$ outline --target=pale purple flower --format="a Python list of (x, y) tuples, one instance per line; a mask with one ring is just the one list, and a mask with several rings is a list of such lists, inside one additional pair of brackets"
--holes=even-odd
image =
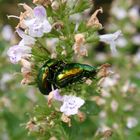
[(44, 18), (48, 15), (46, 15), (46, 11), (44, 7), (42, 6), (38, 6), (36, 7), (35, 7), (33, 11), (34, 11), (34, 16), (38, 17), (39, 18)]
[(39, 6), (35, 7), (33, 11), (34, 13), (34, 17), (30, 18), (25, 20), (25, 24), (28, 28), (28, 34), (33, 37), (42, 37), (44, 33), (46, 33), (50, 32), (52, 28), (49, 22), (48, 22), (45, 8), (42, 6)]
[(34, 45), (36, 40), (32, 37), (24, 33), (22, 30), (18, 29), (16, 31), (18, 34), (22, 39), (19, 43), (19, 46), (30, 46)]
[(63, 96), (61, 96), (58, 89), (52, 91), (53, 95), (53, 98), (58, 101), (63, 101)]
[(68, 116), (77, 114), (79, 109), (85, 102), (84, 100), (79, 97), (68, 95), (64, 95), (63, 98), (63, 104), (60, 109), (60, 111), (64, 113), (64, 114)]
[(8, 55), (10, 59), (11, 63), (15, 64), (19, 62), (21, 59), (22, 58), (29, 56), (27, 55), (31, 53), (31, 48), (26, 46), (22, 47), (18, 45), (16, 45), (11, 47), (10, 47), (8, 51), (7, 52)]
[(78, 113), (78, 109), (85, 103), (85, 101), (79, 97), (74, 96), (70, 95), (67, 95), (61, 96), (58, 89), (56, 89), (52, 91), (49, 95), (51, 97), (48, 97), (48, 99), (52, 99), (52, 98), (58, 101), (64, 102), (62, 103), (64, 104), (60, 107), (60, 111), (64, 113), (64, 114), (68, 116), (77, 114)]
[(28, 57), (31, 53), (31, 48), (30, 46), (34, 45), (36, 40), (32, 37), (27, 35), (28, 34), (25, 34), (22, 30), (18, 29), (16, 31), (18, 34), (22, 39), (19, 43), (18, 45), (15, 45), (9, 48), (9, 51), (8, 49), (7, 53), (9, 57), (11, 62), (14, 64), (18, 63), (22, 58), (24, 58)]
[(111, 51), (113, 55), (116, 55), (117, 54), (116, 45), (116, 41), (122, 34), (123, 33), (119, 30), (115, 32), (116, 33), (102, 35), (99, 36), (101, 42), (103, 42), (109, 44), (110, 46)]

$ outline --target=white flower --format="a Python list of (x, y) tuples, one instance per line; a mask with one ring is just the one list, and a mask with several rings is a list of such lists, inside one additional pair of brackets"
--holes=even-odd
[(33, 102), (37, 102), (37, 96), (35, 94), (35, 89), (34, 88), (30, 88), (27, 92), (26, 97)]
[(2, 36), (6, 41), (10, 41), (13, 36), (13, 32), (11, 26), (7, 25), (5, 25), (2, 30)]
[(51, 48), (55, 48), (57, 44), (59, 41), (59, 39), (57, 38), (49, 38), (51, 39), (47, 39), (46, 42), (47, 47)]
[(119, 37), (121, 38), (118, 38), (117, 42), (117, 46), (121, 48), (125, 47), (127, 44), (127, 40), (123, 37)]
[(36, 40), (32, 37), (24, 33), (22, 30), (18, 29), (16, 31), (18, 34), (22, 39), (19, 43), (19, 46), (30, 46), (34, 45)]
[(120, 7), (113, 7), (112, 10), (113, 15), (118, 19), (121, 20), (127, 17), (127, 13), (126, 10)]
[(11, 63), (15, 64), (19, 62), (21, 59), (21, 58), (28, 57), (31, 52), (31, 48), (26, 46), (22, 47), (24, 46), (15, 45), (15, 46), (10, 47), (8, 51), (7, 52), (8, 57), (9, 56)]
[(99, 116), (101, 119), (105, 119), (107, 117), (107, 113), (105, 111), (101, 111), (99, 114)]
[(78, 13), (75, 14), (71, 15), (70, 15), (69, 19), (71, 19), (69, 20), (77, 23), (83, 20), (83, 18), (82, 14)]
[(117, 101), (116, 100), (112, 100), (110, 106), (113, 112), (116, 112), (118, 108), (119, 105)]
[(132, 42), (137, 45), (140, 45), (140, 34), (137, 34), (132, 37)]
[(132, 22), (137, 22), (138, 21), (140, 16), (139, 13), (139, 6), (137, 5), (135, 6), (134, 6), (128, 11), (128, 15), (130, 18)]
[(95, 57), (96, 61), (101, 62), (105, 62), (107, 59), (107, 55), (104, 53), (96, 53), (96, 56)]
[(13, 75), (8, 73), (4, 73), (2, 76), (2, 77), (0, 81), (0, 82), (5, 83), (11, 80), (12, 80), (13, 76)]
[(116, 55), (117, 54), (116, 45), (116, 40), (121, 36), (122, 32), (119, 30), (115, 32), (116, 33), (102, 35), (99, 36), (101, 42), (104, 42), (110, 45), (110, 48), (113, 55)]
[(111, 77), (105, 77), (102, 83), (101, 84), (102, 87), (107, 89), (116, 85), (117, 84), (120, 77), (120, 75), (116, 74), (115, 74)]
[(5, 89), (6, 91), (7, 87), (6, 83), (12, 80), (13, 79), (13, 75), (8, 73), (3, 73), (2, 77), (1, 75), (0, 84), (0, 89), (4, 91)]
[(101, 96), (94, 96), (93, 95), (92, 100), (96, 102), (96, 104), (100, 106), (105, 104), (106, 102), (106, 100), (105, 99), (100, 97)]
[(49, 22), (48, 22), (45, 8), (42, 6), (38, 6), (34, 8), (33, 13), (34, 11), (34, 16), (30, 18), (25, 19), (24, 24), (25, 22), (25, 24), (28, 28), (28, 34), (33, 37), (42, 37), (44, 33), (46, 33), (50, 32), (52, 28)]
[(140, 62), (140, 48), (138, 51), (134, 56), (133, 61), (135, 64), (139, 64)]
[(131, 82), (132, 81), (127, 80), (129, 81), (126, 81), (124, 85), (122, 87), (122, 91), (123, 93), (132, 92), (132, 93), (135, 92), (136, 88), (136, 84)]
[(46, 43), (48, 49), (51, 53), (51, 58), (56, 58), (57, 57), (56, 48), (57, 44), (59, 41), (59, 39), (57, 38), (50, 38), (52, 39), (48, 39), (47, 38)]
[(133, 104), (126, 104), (123, 109), (123, 110), (127, 112), (128, 111), (133, 111), (134, 107), (133, 108)]
[(124, 27), (123, 30), (125, 33), (135, 34), (137, 31), (137, 30), (134, 24), (133, 24), (129, 22), (127, 22)]
[(131, 129), (132, 128), (136, 126), (137, 126), (138, 122), (139, 121), (135, 118), (133, 117), (128, 117), (127, 120), (127, 127)]
[(118, 130), (119, 129), (119, 125), (117, 123), (113, 123), (112, 128), (113, 126), (113, 128)]
[(101, 92), (102, 97), (109, 98), (111, 96), (110, 92), (106, 89), (102, 89)]
[(68, 97), (68, 95), (64, 95), (63, 98), (63, 104), (60, 109), (60, 111), (64, 113), (64, 114), (68, 116), (73, 115), (78, 113), (78, 109), (86, 102), (84, 100), (78, 97), (73, 96), (69, 95)]

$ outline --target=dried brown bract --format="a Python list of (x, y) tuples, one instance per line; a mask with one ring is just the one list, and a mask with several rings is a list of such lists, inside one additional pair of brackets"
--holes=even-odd
[(53, 28), (57, 30), (59, 30), (63, 28), (64, 26), (63, 22), (59, 21), (57, 22), (56, 22), (52, 25), (52, 29)]
[(77, 114), (81, 123), (82, 122), (84, 121), (86, 117), (84, 113), (80, 111), (78, 111), (78, 114)]
[(97, 14), (100, 13), (98, 12), (103, 13), (103, 11), (101, 7), (100, 9), (96, 10), (90, 18), (87, 23), (87, 27), (91, 27), (102, 28), (102, 25), (99, 21), (97, 17)]
[(26, 128), (27, 129), (29, 130), (29, 132), (34, 131), (38, 131), (39, 129), (36, 124), (33, 120), (30, 120), (28, 123), (27, 121)]
[(100, 78), (107, 77), (110, 73), (109, 69), (111, 65), (109, 64), (104, 64), (100, 66), (99, 69), (97, 76), (98, 77)]
[(112, 136), (113, 133), (112, 130), (105, 130), (107, 131), (103, 132), (103, 137), (107, 139)]
[(68, 117), (70, 116), (68, 116), (63, 113), (61, 117), (61, 120), (66, 123), (67, 123), (70, 128), (71, 126), (71, 119)]
[(25, 4), (19, 4), (21, 7), (22, 5), (25, 10), (25, 12), (21, 12), (19, 18), (20, 21), (19, 22), (16, 28), (20, 28), (25, 29), (27, 28), (25, 24), (24, 25), (24, 20), (27, 18), (32, 18), (34, 14), (33, 11), (33, 9), (31, 7), (24, 3)]
[(84, 34), (80, 33), (78, 34), (76, 34), (74, 38), (75, 40), (75, 44), (73, 46), (74, 53), (79, 55), (80, 56), (88, 56), (87, 48), (86, 47), (85, 42), (85, 38)]
[(88, 85), (91, 85), (92, 84), (92, 80), (90, 79), (88, 79), (84, 82)]
[(59, 8), (59, 2), (57, 1), (53, 1), (51, 5), (52, 9), (55, 11), (57, 11)]
[(33, 3), (42, 5), (47, 7), (47, 6), (51, 4), (51, 1), (49, 0), (33, 0)]
[(51, 107), (53, 98), (53, 91), (49, 93), (48, 98), (48, 107)]
[(21, 59), (21, 63), (22, 67), (21, 70), (23, 77), (23, 81), (22, 79), (21, 84), (26, 85), (27, 85), (33, 82), (33, 78), (34, 79), (31, 73), (33, 65), (33, 64), (29, 62), (29, 61), (25, 59)]

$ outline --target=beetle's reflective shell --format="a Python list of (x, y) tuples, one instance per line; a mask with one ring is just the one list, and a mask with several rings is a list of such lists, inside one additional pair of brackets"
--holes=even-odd
[(52, 91), (52, 85), (54, 89), (56, 88), (54, 80), (54, 76), (56, 72), (59, 68), (57, 68), (65, 63), (62, 61), (57, 61), (55, 60), (51, 59), (47, 61), (40, 69), (37, 77), (37, 81), (38, 87), (41, 93), (47, 95)]
[(55, 82), (56, 82), (58, 87), (64, 87), (68, 85), (69, 84), (73, 84), (71, 83), (77, 82), (81, 80), (82, 80), (83, 77), (89, 78), (92, 77), (92, 78), (96, 75), (97, 71), (97, 68), (95, 67), (84, 64), (74, 63), (69, 63), (71, 64), (66, 64), (64, 68), (60, 71), (58, 71), (56, 75)]
[[(68, 86), (70, 84), (80, 81), (85, 77), (86, 78), (94, 78), (97, 72), (97, 68), (95, 67), (84, 64), (74, 63), (70, 63), (66, 64), (65, 62), (57, 60), (53, 60), (51, 59), (48, 61), (40, 68), (37, 80), (38, 85), (39, 89), (42, 94), (48, 95), (52, 90), (58, 88), (62, 88)], [(53, 89), (51, 88), (53, 87)]]

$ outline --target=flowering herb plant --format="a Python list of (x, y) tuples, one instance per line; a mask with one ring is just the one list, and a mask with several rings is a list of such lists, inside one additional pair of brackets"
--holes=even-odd
[[(42, 117), (38, 115), (30, 120), (26, 125), (26, 128), (31, 132), (37, 132), (46, 135), (48, 132), (48, 137), (55, 136), (55, 131), (68, 140), (68, 137), (65, 126), (70, 131), (71, 131), (68, 126), (74, 129), (75, 125), (80, 122), (75, 116), (77, 115), (80, 121), (83, 122), (89, 119), (89, 117), (97, 113), (99, 109), (98, 105), (95, 102), (94, 96), (99, 95), (99, 85), (102, 79), (108, 75), (109, 64), (103, 64), (99, 66), (96, 66), (89, 62), (85, 62), (84, 58), (88, 58), (94, 44), (100, 41), (110, 45), (111, 53), (113, 56), (117, 55), (116, 45), (116, 41), (121, 34), (120, 30), (110, 34), (98, 35), (97, 31), (103, 28), (103, 27), (96, 15), (103, 12), (102, 8), (96, 10), (91, 17), (88, 14), (91, 8), (91, 2), (86, 0), (77, 1), (75, 0), (53, 0), (34, 0), (34, 8), (32, 8), (26, 4), (19, 4), (24, 10), (19, 17), (11, 15), (8, 18), (17, 18), (19, 22), (16, 28), (16, 32), (22, 40), (16, 45), (10, 47), (7, 53), (12, 64), (20, 64), (23, 77), (21, 84), (30, 85), (35, 85), (45, 96), (47, 95), (48, 104), (44, 107), (37, 106), (35, 110), (42, 113)], [(90, 93), (87, 92), (90, 88)], [(47, 128), (43, 125), (49, 126)]]

